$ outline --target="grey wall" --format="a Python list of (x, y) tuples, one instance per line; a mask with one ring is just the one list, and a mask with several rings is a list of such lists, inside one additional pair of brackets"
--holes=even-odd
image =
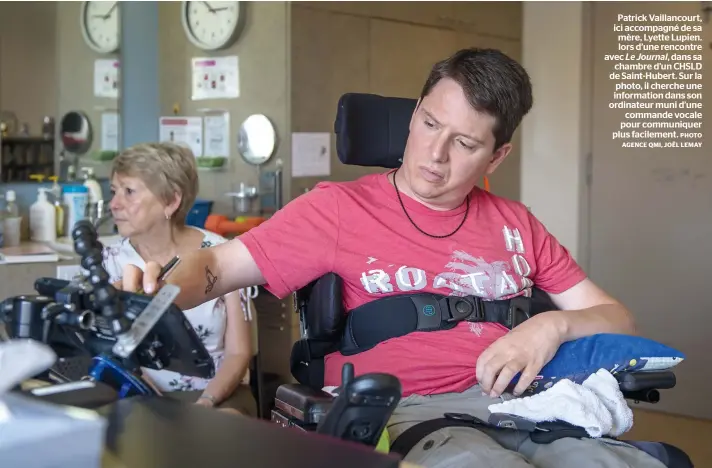
[[(56, 33), (56, 15), (61, 2), (11, 2), (0, 2), (0, 110), (13, 111), (21, 123), (28, 123), (31, 133), (36, 134), (41, 132), (42, 117), (46, 115), (55, 116), (57, 101), (56, 71), (57, 63), (55, 47)], [(30, 32), (27, 24), (33, 24)]]
[[(619, 14), (647, 14), (694, 15), (700, 13), (700, 3), (667, 3), (621, 4), (595, 3), (593, 10), (594, 43), (592, 148), (593, 166), (590, 205), (591, 246), (590, 273), (593, 278), (632, 308), (638, 320), (641, 334), (675, 347), (686, 353), (687, 359), (676, 371), (678, 382), (676, 390), (665, 394), (659, 409), (712, 420), (712, 402), (707, 393), (712, 377), (712, 342), (708, 339), (712, 326), (712, 298), (709, 294), (709, 280), (712, 269), (712, 250), (708, 247), (712, 234), (712, 161), (709, 150), (712, 115), (704, 109), (712, 108), (712, 55), (709, 46), (712, 42), (712, 26), (703, 24), (703, 70), (703, 124), (701, 132), (707, 130), (702, 148), (633, 149), (620, 147), (620, 141), (611, 139), (613, 132), (619, 129), (626, 110), (610, 109), (607, 104), (612, 100), (615, 81), (610, 79), (611, 63), (604, 61), (604, 54), (611, 54), (618, 49), (617, 37), (611, 27)], [(690, 140), (677, 139), (678, 143)]]
[[(639, 334), (680, 349), (688, 358), (675, 369), (678, 380), (675, 390), (663, 392), (661, 402), (644, 408), (712, 419), (712, 404), (706, 394), (712, 367), (712, 347), (707, 334), (712, 327), (712, 300), (707, 292), (712, 253), (708, 247), (712, 232), (712, 161), (709, 157), (709, 135), (701, 149), (626, 149), (611, 137), (624, 112), (609, 109), (614, 83), (609, 77), (612, 63), (604, 61), (604, 55), (617, 51), (617, 38), (612, 28), (619, 13), (667, 13), (673, 15), (694, 15), (701, 12), (699, 2), (623, 3), (533, 2), (524, 4), (524, 64), (534, 80), (535, 105), (531, 115), (524, 121), (522, 159), (522, 199), (586, 268), (591, 278), (632, 310), (636, 318)], [(710, 23), (703, 25), (704, 90), (712, 86), (709, 46), (712, 40)], [(703, 110), (712, 106), (709, 93), (705, 94)], [(708, 112), (702, 129), (712, 128)], [(547, 27), (554, 16), (558, 27)], [(590, 172), (586, 159), (590, 153)]]
[[(89, 153), (80, 159), (80, 166), (92, 167), (98, 177), (107, 177), (110, 163), (94, 161), (90, 155), (101, 148), (101, 117), (103, 112), (114, 112), (119, 110), (120, 102), (116, 98), (94, 97), (94, 63), (96, 59), (121, 59), (120, 52), (106, 55), (96, 53), (85, 44), (80, 27), (80, 15), (82, 2), (61, 1), (56, 3), (56, 36), (53, 42), (56, 60), (55, 81), (55, 88), (57, 92), (56, 111), (58, 126), (62, 116), (69, 111), (80, 110), (86, 113), (92, 125), (94, 137)], [(35, 2), (39, 5), (49, 5), (51, 2)], [(61, 150), (61, 144), (57, 142), (57, 151)], [(122, 89), (119, 88), (119, 97)]]

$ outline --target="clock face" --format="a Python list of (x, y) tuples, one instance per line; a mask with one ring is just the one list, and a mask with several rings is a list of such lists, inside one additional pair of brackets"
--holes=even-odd
[(119, 47), (119, 8), (118, 1), (85, 1), (82, 8), (81, 25), (84, 38), (90, 48), (101, 53), (110, 53), (116, 51)]
[(201, 49), (210, 50), (215, 50), (229, 45), (237, 34), (242, 22), (242, 10), (240, 1), (185, 1), (183, 7), (183, 24), (190, 41)]

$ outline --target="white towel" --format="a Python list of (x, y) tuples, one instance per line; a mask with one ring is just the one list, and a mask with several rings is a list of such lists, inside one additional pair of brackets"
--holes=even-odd
[(327, 387), (323, 387), (322, 390), (323, 391), (332, 395), (333, 396), (337, 396), (338, 394), (334, 391), (339, 387), (335, 386), (325, 386)]
[(630, 430), (633, 424), (633, 414), (624, 397), (614, 376), (605, 369), (601, 369), (596, 373), (590, 376), (580, 386), (565, 378), (539, 394), (528, 397), (514, 399), (489, 406), (490, 412), (512, 414), (538, 422), (560, 420), (585, 429), (590, 436), (595, 438), (607, 435), (616, 437)]

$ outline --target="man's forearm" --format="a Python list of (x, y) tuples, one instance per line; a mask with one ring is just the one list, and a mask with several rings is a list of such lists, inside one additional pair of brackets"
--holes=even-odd
[(239, 289), (264, 283), (264, 279), (248, 250), (239, 239), (234, 239), (226, 243), (213, 247), (200, 249), (182, 256), (179, 264), (166, 280), (167, 284), (174, 284), (180, 287), (181, 291), (175, 302), (181, 309), (186, 310)]
[(580, 310), (563, 310), (551, 312), (558, 315), (562, 342), (572, 341), (584, 337), (602, 333), (627, 334), (631, 335), (636, 333), (634, 320), (632, 315), (622, 304), (603, 304)]

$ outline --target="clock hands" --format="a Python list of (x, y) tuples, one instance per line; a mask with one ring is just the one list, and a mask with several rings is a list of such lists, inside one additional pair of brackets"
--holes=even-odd
[(90, 16), (93, 18), (101, 18), (105, 20), (109, 19), (111, 15), (118, 5), (118, 2), (114, 2), (112, 6), (107, 12), (106, 14), (96, 14)]
[(104, 19), (108, 19), (113, 12), (116, 8), (118, 6), (118, 2), (114, 2), (112, 6), (106, 14)]
[(228, 10), (228, 7), (224, 7), (216, 8), (211, 7), (209, 3), (205, 1), (201, 2), (207, 7), (210, 12), (215, 14), (216, 13), (220, 11)]

